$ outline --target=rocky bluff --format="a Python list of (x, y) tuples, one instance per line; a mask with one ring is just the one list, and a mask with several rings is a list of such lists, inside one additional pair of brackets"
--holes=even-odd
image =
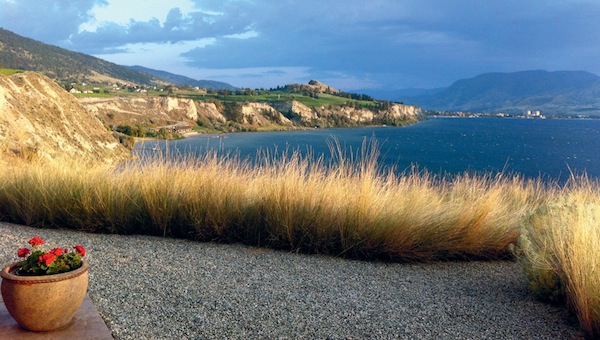
[(5, 160), (11, 157), (38, 157), (49, 159), (73, 158), (111, 163), (126, 159), (130, 154), (95, 116), (90, 115), (77, 99), (49, 78), (41, 74), (32, 72), (25, 72), (6, 76), (0, 75), (0, 157)]
[[(26, 72), (0, 77), (0, 153), (3, 159), (10, 157), (41, 157), (47, 159), (60, 159), (65, 157), (113, 163), (130, 157), (128, 150), (121, 145), (108, 127), (120, 124), (153, 128), (175, 124), (193, 126), (207, 123), (221, 131), (257, 130), (263, 127), (282, 130), (306, 127), (354, 126), (372, 124), (400, 123), (405, 124), (416, 122), (421, 114), (419, 107), (386, 102), (380, 103), (373, 101), (374, 106), (358, 105), (357, 101), (349, 101), (336, 105), (328, 104), (307, 106), (298, 100), (225, 101), (213, 100), (197, 100), (175, 96), (134, 95), (107, 97), (75, 97), (46, 76), (38, 73)], [(305, 85), (305, 90), (331, 92), (336, 90), (320, 83)]]
[(367, 124), (407, 124), (417, 122), (422, 112), (419, 107), (387, 102), (378, 106), (374, 102), (374, 107), (364, 107), (353, 103), (338, 105), (329, 104), (308, 106), (297, 100), (255, 101), (244, 101), (229, 103), (223, 101), (196, 100), (174, 96), (123, 96), (106, 98), (80, 98), (81, 103), (91, 115), (96, 116), (107, 125), (125, 124), (152, 127), (162, 126), (184, 122), (192, 126), (201, 121), (208, 122), (221, 126), (226, 131), (232, 131), (223, 127), (234, 126), (250, 130), (268, 126), (283, 129), (318, 126), (325, 127), (369, 125)]

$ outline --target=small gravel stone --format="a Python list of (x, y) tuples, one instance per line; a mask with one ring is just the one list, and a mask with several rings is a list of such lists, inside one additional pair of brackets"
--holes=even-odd
[(0, 222), (0, 263), (7, 264), (17, 260), (16, 251), (35, 235), (41, 236), (49, 246), (82, 245), (87, 249), (86, 259), (91, 263), (89, 294), (100, 314), (116, 339), (290, 339), (305, 338), (326, 339), (389, 338), (412, 339), (583, 339), (575, 320), (564, 308), (535, 301), (528, 290), (519, 266), (513, 262), (449, 262), (422, 264), (404, 264), (354, 261), (322, 256), (308, 256), (235, 245), (224, 245), (156, 237), (91, 234), (76, 231), (33, 228)]

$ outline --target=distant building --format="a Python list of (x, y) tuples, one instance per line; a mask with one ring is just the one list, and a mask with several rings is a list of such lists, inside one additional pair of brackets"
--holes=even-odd
[(525, 116), (527, 118), (546, 118), (546, 117), (542, 115), (541, 110), (527, 110)]

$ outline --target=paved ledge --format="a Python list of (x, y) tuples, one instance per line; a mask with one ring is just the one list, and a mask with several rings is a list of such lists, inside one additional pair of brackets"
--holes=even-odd
[(108, 328), (101, 318), (97, 310), (87, 294), (82, 305), (75, 315), (71, 324), (67, 327), (57, 331), (47, 332), (33, 332), (21, 329), (8, 312), (1, 296), (0, 297), (0, 339), (25, 340), (85, 339), (108, 340), (113, 338)]

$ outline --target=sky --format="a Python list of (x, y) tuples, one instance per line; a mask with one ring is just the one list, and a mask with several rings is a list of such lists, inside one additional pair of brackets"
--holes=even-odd
[(238, 87), (269, 88), (292, 83), (303, 83), (316, 79), (341, 90), (425, 88), (445, 87), (458, 80), (489, 72), (513, 72), (527, 70), (582, 70), (600, 75), (600, 0), (261, 0), (76, 0), (0, 0), (0, 26), (17, 34), (74, 51), (90, 54), (121, 65), (139, 65), (183, 75), (191, 78), (223, 81)]

